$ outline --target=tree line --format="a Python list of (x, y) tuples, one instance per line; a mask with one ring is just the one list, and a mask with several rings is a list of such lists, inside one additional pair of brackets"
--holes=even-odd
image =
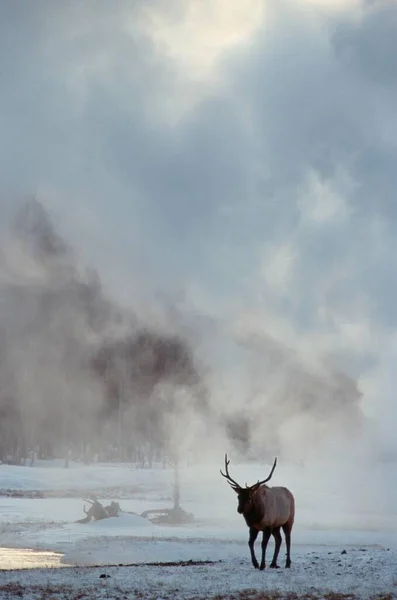
[[(89, 461), (95, 458), (144, 461), (167, 460), (172, 453), (171, 418), (185, 409), (203, 414), (208, 408), (203, 382), (194, 353), (187, 340), (176, 332), (166, 333), (142, 323), (134, 315), (123, 312), (104, 294), (99, 277), (95, 271), (80, 269), (73, 251), (55, 231), (50, 218), (40, 203), (33, 199), (22, 207), (11, 226), (11, 234), (0, 249), (4, 277), (0, 281), (0, 460), (21, 463), (35, 452), (40, 458), (71, 457)], [(20, 260), (16, 269), (14, 257), (17, 251)]]

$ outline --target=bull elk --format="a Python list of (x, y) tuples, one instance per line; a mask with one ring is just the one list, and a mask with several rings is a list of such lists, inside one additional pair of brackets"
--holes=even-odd
[[(291, 540), (291, 533), (294, 521), (295, 511), (295, 503), (293, 494), (285, 487), (270, 487), (265, 484), (271, 479), (277, 463), (277, 457), (275, 460), (269, 476), (265, 479), (251, 486), (242, 487), (236, 481), (230, 477), (228, 467), (230, 462), (225, 454), (225, 473), (220, 471), (222, 476), (226, 478), (232, 489), (238, 494), (238, 513), (242, 514), (249, 528), (249, 547), (253, 566), (257, 569), (265, 569), (266, 548), (271, 535), (275, 538), (275, 549), (270, 568), (278, 568), (277, 561), (282, 541), (280, 530), (282, 527), (285, 537), (287, 555), (285, 567), (289, 568), (291, 564), (290, 552)], [(255, 555), (254, 546), (259, 531), (263, 532), (262, 545), (262, 555), (260, 567)]]

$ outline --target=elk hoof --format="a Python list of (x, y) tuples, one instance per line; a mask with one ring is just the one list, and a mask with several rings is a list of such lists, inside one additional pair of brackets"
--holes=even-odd
[(257, 563), (253, 563), (253, 565), (255, 569), (259, 569), (259, 564)]
[(291, 566), (291, 562), (287, 562), (285, 566), (285, 568), (290, 568)]
[(265, 570), (265, 565), (264, 564), (262, 565), (261, 563), (260, 568), (261, 571)]
[(280, 567), (275, 563), (271, 563), (270, 568), (275, 569), (279, 569)]

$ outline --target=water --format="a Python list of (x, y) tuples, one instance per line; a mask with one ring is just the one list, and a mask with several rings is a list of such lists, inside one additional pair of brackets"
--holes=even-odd
[(40, 551), (29, 549), (0, 548), (0, 570), (16, 569), (51, 568), (65, 567), (66, 565), (61, 563), (62, 554), (48, 551)]

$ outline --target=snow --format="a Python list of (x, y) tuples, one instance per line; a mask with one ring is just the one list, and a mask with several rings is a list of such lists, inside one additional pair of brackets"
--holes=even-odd
[[(24, 597), (37, 586), (50, 586), (52, 599), (65, 585), (91, 598), (118, 598), (129, 593), (128, 598), (137, 596), (145, 598), (171, 598), (178, 600), (213, 597), (217, 594), (233, 594), (243, 590), (278, 591), (283, 593), (336, 592), (347, 594), (357, 594), (361, 599), (376, 593), (397, 593), (397, 581), (395, 571), (396, 552), (378, 549), (372, 552), (361, 552), (356, 548), (343, 557), (335, 550), (329, 554), (324, 550), (309, 552), (299, 552), (295, 559), (294, 567), (289, 570), (269, 570), (264, 572), (254, 571), (246, 557), (222, 556), (222, 562), (211, 565), (196, 565), (181, 567), (142, 566), (87, 569), (56, 569), (45, 571), (4, 572), (2, 576), (2, 586), (18, 583), (23, 586)], [(102, 580), (98, 577), (104, 573), (110, 577)]]
[[(204, 465), (184, 468), (181, 472), (182, 507), (196, 516), (195, 522), (184, 526), (157, 526), (137, 515), (149, 508), (170, 507), (173, 478), (172, 471), (160, 468), (140, 469), (118, 464), (72, 465), (68, 470), (54, 460), (31, 467), (0, 465), (0, 545), (0, 598), (7, 598), (5, 585), (17, 594), (17, 585), (24, 585), (24, 597), (34, 596), (35, 587), (50, 581), (51, 597), (61, 597), (68, 585), (69, 598), (76, 586), (86, 591), (87, 597), (108, 598), (139, 591), (144, 597), (181, 599), (197, 597), (213, 597), (217, 594), (234, 594), (246, 589), (302, 593), (332, 591), (364, 597), (377, 593), (397, 594), (397, 520), (393, 469), (389, 469), (390, 488), (385, 498), (377, 493), (376, 486), (362, 486), (362, 474), (345, 470), (339, 474), (339, 486), (332, 487), (333, 472), (290, 465), (282, 468), (274, 485), (286, 482), (296, 496), (297, 514), (292, 543), (292, 568), (257, 572), (251, 565), (247, 546), (248, 530), (241, 516), (236, 513), (236, 497), (219, 475), (219, 467)], [(84, 496), (93, 491), (101, 501), (117, 500), (123, 511), (119, 517), (86, 524), (74, 523), (83, 516)], [(255, 480), (267, 466), (237, 465), (233, 472), (238, 481)], [(214, 563), (183, 566), (154, 566), (149, 564), (192, 560)], [(105, 567), (85, 570), (84, 566), (121, 564), (135, 567), (106, 567), (107, 579), (98, 579)], [(32, 491), (41, 491), (43, 498), (12, 497), (12, 491), (27, 495)], [(55, 566), (78, 566), (46, 570), (30, 567)], [(279, 565), (284, 567), (284, 544), (279, 555)], [(270, 563), (273, 545), (270, 541), (267, 558)], [(256, 552), (260, 555), (260, 542), (258, 537)], [(4, 571), (12, 567), (27, 571)]]
[(151, 482), (155, 489), (161, 486), (169, 474), (165, 469), (136, 469), (124, 464), (108, 463), (97, 465), (83, 465), (79, 463), (71, 462), (69, 468), (63, 468), (64, 461), (39, 461), (32, 467), (1, 465), (0, 476), (0, 489), (25, 490), (92, 490), (116, 487), (139, 486), (144, 483), (149, 489)]

